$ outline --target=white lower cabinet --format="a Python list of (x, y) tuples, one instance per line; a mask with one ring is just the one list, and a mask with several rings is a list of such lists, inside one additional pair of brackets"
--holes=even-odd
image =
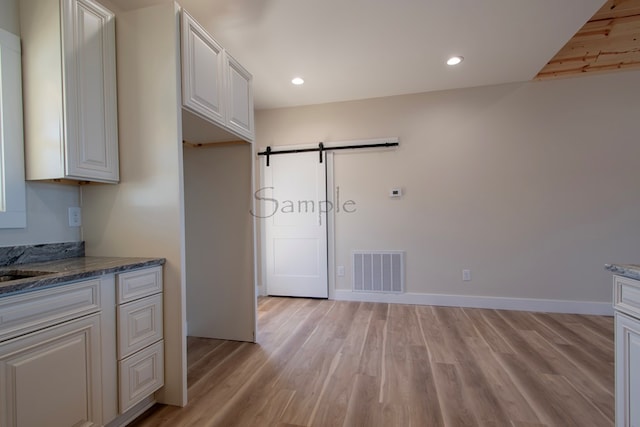
[(0, 346), (0, 427), (16, 426), (23, 427), (44, 426), (51, 427), (90, 426), (102, 424), (101, 399), (100, 315), (98, 313), (50, 327), (3, 342)]
[(635, 427), (640, 426), (640, 384), (640, 320), (625, 315), (617, 312), (615, 316), (616, 332), (616, 426), (621, 427)]
[(613, 297), (615, 313), (615, 392), (616, 408), (615, 421), (616, 427), (640, 427), (640, 294), (640, 280), (615, 275), (614, 280), (614, 290)]
[(119, 413), (124, 413), (149, 396), (164, 385), (164, 355), (163, 322), (162, 267), (155, 267), (117, 274), (117, 304), (118, 379)]
[(162, 265), (115, 274), (110, 274), (54, 287), (0, 298), (0, 427), (17, 427), (124, 426), (154, 403), (153, 393), (164, 385), (164, 365)]

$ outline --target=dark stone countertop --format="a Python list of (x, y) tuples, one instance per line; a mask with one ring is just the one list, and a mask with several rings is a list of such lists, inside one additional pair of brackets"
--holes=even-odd
[(164, 265), (165, 258), (93, 257), (75, 257), (71, 258), (43, 262), (8, 265), (0, 268), (0, 274), (14, 271), (23, 272), (47, 272), (47, 274), (4, 282), (0, 282), (0, 298), (21, 293), (62, 285), (68, 282), (76, 281), (106, 274), (112, 274), (140, 268)]
[(640, 280), (640, 265), (632, 264), (606, 264), (605, 268), (610, 271), (617, 275), (623, 276), (629, 278)]

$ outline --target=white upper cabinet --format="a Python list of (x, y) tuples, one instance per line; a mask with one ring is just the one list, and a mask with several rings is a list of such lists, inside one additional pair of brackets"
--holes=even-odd
[(28, 180), (41, 180), (62, 179), (116, 183), (119, 179), (118, 156), (116, 81), (115, 58), (115, 29), (114, 14), (93, 0), (20, 0), (20, 22), (23, 47), (23, 69), (26, 175)]
[[(181, 35), (182, 87), (182, 98), (183, 108), (199, 117), (224, 129), (224, 133), (210, 131), (205, 126), (200, 129), (192, 129), (198, 126), (197, 122), (187, 116), (183, 121), (183, 130), (185, 135), (194, 137), (192, 142), (220, 142), (235, 136), (251, 142), (255, 139), (254, 122), (252, 76), (232, 57), (211, 36), (186, 10), (182, 9)], [(207, 139), (207, 133), (212, 137)]]

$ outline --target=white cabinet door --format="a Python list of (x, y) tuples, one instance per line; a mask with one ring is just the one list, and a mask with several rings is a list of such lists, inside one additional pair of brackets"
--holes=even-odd
[(181, 41), (182, 47), (182, 99), (184, 107), (205, 119), (223, 126), (225, 125), (224, 95), (224, 72), (223, 49), (191, 16), (187, 11), (183, 10), (182, 15)]
[(114, 14), (94, 0), (20, 0), (20, 22), (22, 42), (24, 120), (26, 177), (30, 180), (52, 180), (65, 179), (114, 183), (119, 181), (118, 154)]
[(66, 0), (62, 2), (63, 8), (62, 22), (66, 102), (66, 174), (70, 177), (81, 179), (86, 178), (108, 181), (118, 181), (118, 155), (116, 103), (115, 48), (115, 29), (114, 14), (93, 0)]
[(616, 427), (633, 427), (640, 426), (640, 390), (640, 320), (616, 312), (615, 318), (616, 330), (615, 334), (616, 346), (616, 358), (615, 362), (616, 376)]
[(226, 75), (227, 97), (228, 104), (227, 111), (227, 125), (231, 130), (244, 137), (249, 141), (254, 141), (254, 119), (253, 98), (252, 75), (239, 64), (232, 56), (225, 52)]
[(0, 347), (0, 427), (28, 427), (37, 426), (60, 427), (101, 425), (101, 397), (100, 316), (95, 314), (29, 334), (4, 342)]

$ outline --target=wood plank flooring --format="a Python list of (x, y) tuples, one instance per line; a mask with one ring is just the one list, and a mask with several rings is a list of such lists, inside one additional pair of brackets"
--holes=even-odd
[(157, 405), (135, 422), (133, 426), (280, 426), (507, 426), (522, 427), (545, 426), (614, 426), (614, 345), (613, 318), (607, 317), (458, 308), (267, 297), (258, 299), (258, 344), (188, 337), (188, 383), (189, 403), (185, 408)]

